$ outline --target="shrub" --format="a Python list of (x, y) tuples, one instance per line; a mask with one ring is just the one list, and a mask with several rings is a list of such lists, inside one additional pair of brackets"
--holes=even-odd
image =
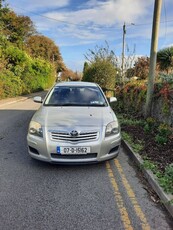
[(0, 83), (1, 81), (0, 90), (0, 98), (14, 97), (22, 94), (22, 87), (23, 83), (21, 79), (13, 74), (13, 73), (8, 70), (4, 70), (6, 71), (0, 73)]
[(171, 131), (169, 126), (166, 124), (160, 124), (158, 128), (158, 133), (155, 138), (155, 141), (159, 144), (163, 145), (163, 144), (167, 143), (169, 136), (170, 134), (171, 136)]
[(159, 182), (160, 184), (167, 193), (169, 193), (173, 194), (173, 164), (168, 165), (165, 169), (165, 171), (163, 175), (159, 176)]
[(41, 90), (48, 88), (54, 83), (55, 79), (55, 69), (53, 65), (47, 61), (40, 59), (32, 58), (23, 51), (16, 47), (8, 43), (7, 47), (3, 47), (0, 54), (0, 58), (2, 66), (0, 64), (0, 82), (1, 80), (0, 89), (0, 98), (12, 97)]
[(153, 131), (154, 131), (154, 130), (156, 127), (157, 126), (156, 121), (153, 117), (149, 117), (146, 119), (146, 123), (144, 127), (144, 131), (147, 133), (149, 133)]

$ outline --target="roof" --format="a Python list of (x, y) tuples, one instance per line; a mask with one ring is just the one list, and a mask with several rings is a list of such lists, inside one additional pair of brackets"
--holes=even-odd
[(89, 82), (75, 81), (67, 81), (65, 82), (60, 82), (55, 85), (56, 86), (98, 86), (96, 85), (98, 84)]

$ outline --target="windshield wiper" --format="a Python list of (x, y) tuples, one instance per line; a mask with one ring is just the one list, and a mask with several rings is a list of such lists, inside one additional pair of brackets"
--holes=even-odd
[(65, 106), (76, 106), (91, 107), (104, 107), (107, 105), (105, 104), (89, 104), (75, 103), (65, 103), (61, 104), (44, 104), (44, 106), (60, 107)]
[(94, 107), (105, 107), (107, 105), (105, 104), (91, 104), (87, 106)]
[(76, 103), (62, 103), (64, 104), (59, 104), (59, 106), (86, 106), (84, 104)]

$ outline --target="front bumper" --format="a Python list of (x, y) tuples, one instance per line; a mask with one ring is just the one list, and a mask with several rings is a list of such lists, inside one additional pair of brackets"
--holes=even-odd
[[(104, 138), (101, 138), (97, 139), (99, 140), (76, 143), (65, 142), (57, 141), (53, 141), (51, 140), (47, 137), (42, 138), (28, 134), (27, 138), (29, 155), (33, 158), (43, 161), (49, 162), (52, 163), (68, 164), (83, 163), (95, 163), (104, 161), (109, 160), (113, 158), (118, 156), (120, 148), (121, 138), (121, 137), (120, 133), (113, 136), (107, 137), (103, 139)], [(59, 154), (56, 152), (57, 146), (62, 146), (71, 147), (73, 146), (77, 147), (81, 146), (90, 147), (91, 151), (90, 153), (82, 155), (83, 154), (69, 155), (63, 155)]]

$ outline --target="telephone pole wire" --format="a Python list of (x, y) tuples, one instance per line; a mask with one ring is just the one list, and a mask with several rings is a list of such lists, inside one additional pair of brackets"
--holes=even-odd
[(147, 93), (145, 109), (145, 117), (149, 117), (151, 114), (152, 101), (154, 89), (155, 72), (156, 66), (157, 52), (158, 44), (159, 26), (160, 22), (160, 18), (161, 10), (162, 0), (155, 0), (154, 11), (153, 19), (152, 34), (151, 46), (150, 53), (150, 63), (148, 80)]

